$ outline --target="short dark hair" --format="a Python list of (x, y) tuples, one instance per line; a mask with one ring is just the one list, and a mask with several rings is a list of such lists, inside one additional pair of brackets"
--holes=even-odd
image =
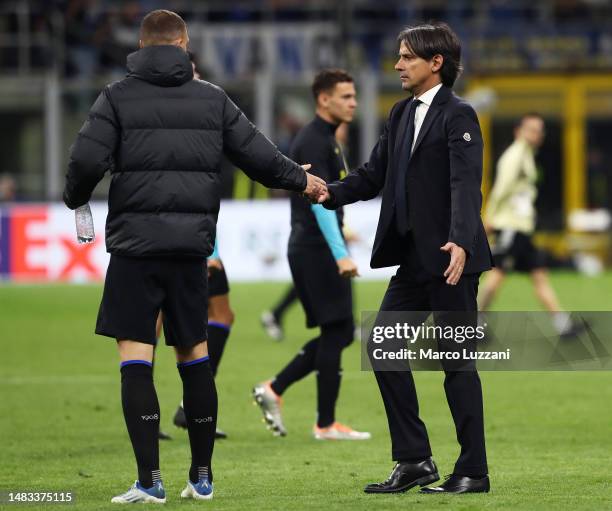
[(187, 27), (183, 19), (177, 13), (167, 10), (159, 9), (148, 13), (141, 22), (140, 31), (140, 38), (144, 46), (169, 44), (185, 35), (187, 31)]
[(443, 62), (440, 72), (441, 80), (444, 86), (452, 87), (462, 70), (461, 61), (461, 44), (459, 38), (447, 24), (443, 23), (429, 23), (405, 28), (398, 36), (398, 43), (403, 43), (417, 56), (430, 61), (437, 53), (443, 56)]
[(312, 84), (312, 91), (315, 101), (322, 92), (330, 92), (338, 83), (349, 82), (354, 82), (353, 78), (346, 70), (335, 68), (327, 68), (318, 72), (315, 77)]
[(519, 118), (515, 124), (515, 129), (520, 128), (525, 120), (530, 119), (538, 119), (544, 121), (544, 118), (542, 114), (536, 111), (530, 111), (525, 113)]

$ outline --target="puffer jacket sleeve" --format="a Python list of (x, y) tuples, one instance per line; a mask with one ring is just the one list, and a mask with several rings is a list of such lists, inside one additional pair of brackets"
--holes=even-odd
[(100, 94), (91, 109), (85, 122), (79, 131), (75, 142), (71, 147), (63, 197), (65, 204), (71, 209), (75, 209), (88, 202), (95, 187), (102, 178), (107, 170), (113, 165), (115, 153), (120, 136), (120, 129), (115, 112), (110, 101), (108, 86)]
[(224, 98), (223, 123), (223, 140), (224, 152), (229, 159), (252, 179), (257, 181), (270, 188), (280, 188), (299, 192), (305, 189), (307, 180), (305, 171), (296, 163), (282, 154), (272, 142), (267, 138), (253, 125), (239, 108), (225, 94)]

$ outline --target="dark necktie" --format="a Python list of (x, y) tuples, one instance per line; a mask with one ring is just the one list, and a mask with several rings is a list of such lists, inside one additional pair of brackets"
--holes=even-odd
[(403, 236), (407, 234), (410, 229), (410, 221), (407, 200), (407, 187), (406, 182), (408, 170), (408, 166), (415, 134), (415, 114), (417, 106), (422, 103), (420, 100), (416, 99), (411, 102), (409, 113), (405, 139), (401, 141), (402, 147), (400, 151), (395, 192), (395, 203), (396, 225), (398, 233)]

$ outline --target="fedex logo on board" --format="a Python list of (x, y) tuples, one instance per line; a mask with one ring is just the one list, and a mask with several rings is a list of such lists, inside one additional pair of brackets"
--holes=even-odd
[(102, 236), (97, 236), (95, 243), (80, 245), (76, 239), (73, 213), (60, 205), (16, 205), (0, 210), (0, 278), (23, 282), (53, 280), (80, 281), (99, 280), (103, 278), (107, 260)]

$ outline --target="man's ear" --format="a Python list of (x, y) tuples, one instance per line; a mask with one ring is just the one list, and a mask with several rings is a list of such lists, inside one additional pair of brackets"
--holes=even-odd
[(186, 31), (183, 37), (181, 37), (179, 45), (184, 51), (187, 51), (188, 46), (189, 42), (189, 38), (187, 33)]
[(144, 44), (142, 40), (140, 38), (139, 41), (139, 47), (141, 50), (144, 46)]
[(438, 72), (441, 68), (443, 64), (444, 58), (441, 54), (435, 54), (431, 60), (431, 69), (432, 73), (434, 73)]
[(317, 106), (322, 106), (320, 107), (326, 108), (329, 102), (329, 94), (324, 91), (319, 94), (319, 95), (317, 99)]

